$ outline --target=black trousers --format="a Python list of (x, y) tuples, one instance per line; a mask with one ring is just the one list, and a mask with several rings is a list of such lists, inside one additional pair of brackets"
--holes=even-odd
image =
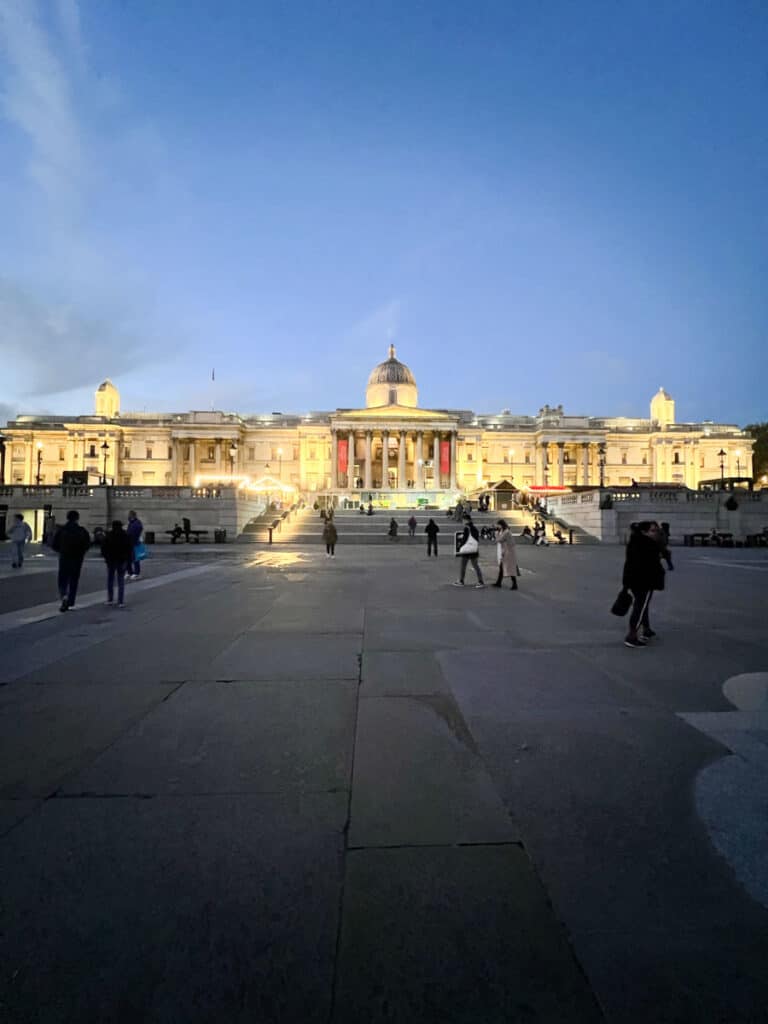
[(436, 536), (434, 537), (428, 537), (427, 548), (427, 552), (428, 558), (432, 553), (434, 548), (434, 554), (436, 558), (438, 555), (438, 541)]
[(60, 558), (59, 562), (58, 579), (58, 585), (59, 593), (62, 599), (66, 598), (69, 606), (74, 606), (76, 598), (82, 566), (82, 560), (76, 560)]
[(632, 591), (633, 597), (633, 603), (629, 620), (629, 631), (630, 635), (636, 635), (639, 625), (650, 628), (649, 617), (649, 605), (653, 591), (637, 589)]
[(335, 551), (335, 543), (327, 543), (326, 546), (326, 550), (327, 554), (332, 555), (334, 555)]

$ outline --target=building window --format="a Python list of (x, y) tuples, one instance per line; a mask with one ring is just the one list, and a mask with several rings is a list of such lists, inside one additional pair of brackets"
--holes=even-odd
[(571, 454), (566, 451), (563, 456), (563, 460), (564, 464), (569, 464), (570, 462), (570, 455)]
[(642, 459), (642, 465), (646, 467), (648, 463), (648, 459), (647, 454), (643, 454)]
[(472, 452), (468, 452), (467, 455), (467, 461), (469, 462), (473, 462), (474, 460), (474, 456)]
[[(292, 446), (292, 460), (295, 461), (299, 458), (298, 450), (298, 446)], [(352, 458), (354, 453), (350, 452), (348, 457)]]
[(705, 468), (705, 457), (702, 455), (700, 458), (700, 468), (703, 469)]
[(524, 459), (524, 463), (527, 465), (531, 464), (530, 463), (530, 454), (526, 453)]
[(65, 448), (63, 447), (59, 447), (59, 461), (65, 461)]
[(153, 456), (153, 452), (152, 448), (148, 447), (146, 449), (146, 453), (145, 458), (148, 460), (152, 460)]
[(125, 446), (123, 450), (123, 458), (126, 459), (130, 459), (131, 455), (130, 447), (129, 446)]
[(167, 456), (168, 460), (172, 460), (173, 456), (173, 453), (172, 446), (168, 446), (168, 454)]
[(184, 461), (189, 461), (190, 457), (190, 445), (185, 445), (183, 451), (183, 457)]
[(247, 454), (248, 460), (252, 462), (255, 461), (255, 447), (250, 447), (247, 449), (248, 455)]
[(621, 457), (621, 464), (623, 465), (627, 465), (627, 454), (626, 452), (622, 452)]
[(673, 457), (673, 464), (677, 464), (676, 465), (680, 464), (680, 453), (678, 452), (674, 452)]
[(88, 456), (90, 457), (94, 457), (97, 455), (96, 451), (96, 447), (93, 443), (89, 447)]
[(214, 461), (215, 457), (215, 446), (209, 444), (207, 451), (207, 457), (209, 461)]
[(389, 405), (393, 405), (397, 404), (397, 389), (391, 388), (389, 391)]

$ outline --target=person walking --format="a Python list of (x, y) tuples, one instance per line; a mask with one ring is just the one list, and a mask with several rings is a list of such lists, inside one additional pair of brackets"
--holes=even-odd
[(132, 549), (129, 564), (127, 578), (131, 580), (135, 580), (140, 578), (141, 568), (141, 564), (140, 560), (136, 558), (136, 549), (140, 543), (143, 530), (143, 523), (138, 517), (135, 511), (131, 510), (128, 514), (128, 523), (126, 528), (126, 532), (130, 540)]
[(332, 518), (328, 518), (325, 523), (323, 530), (323, 536), (326, 546), (326, 557), (335, 558), (335, 547), (338, 537), (337, 530)]
[(14, 516), (14, 521), (8, 533), (8, 536), (11, 543), (11, 564), (12, 568), (22, 568), (24, 560), (24, 549), (26, 544), (32, 541), (32, 531), (28, 524), (25, 522), (22, 514), (16, 513)]
[(391, 518), (388, 531), (388, 535), (391, 540), (398, 540), (398, 525), (395, 519)]
[(114, 606), (114, 586), (117, 581), (117, 607), (124, 608), (125, 574), (132, 555), (132, 547), (130, 539), (120, 520), (113, 520), (110, 531), (104, 537), (101, 549), (107, 568), (107, 605)]
[(427, 535), (427, 558), (434, 552), (434, 556), (438, 558), (438, 541), (437, 534), (440, 532), (439, 527), (435, 522), (433, 518), (430, 518), (428, 523), (425, 528), (425, 532)]
[(456, 586), (464, 586), (467, 565), (470, 561), (477, 578), (475, 589), (483, 589), (485, 585), (481, 570), (478, 563), (479, 551), (479, 533), (470, 516), (466, 513), (463, 518), (464, 530), (458, 553), (461, 558), (460, 578), (452, 584)]
[(633, 602), (630, 614), (628, 632), (624, 640), (625, 646), (632, 648), (640, 648), (647, 645), (647, 640), (656, 635), (649, 625), (649, 606), (653, 590), (664, 590), (664, 570), (661, 564), (661, 551), (656, 535), (659, 528), (649, 520), (639, 523), (632, 532), (627, 545), (621, 585), (632, 593)]
[(90, 545), (90, 538), (87, 531), (79, 524), (79, 513), (75, 510), (70, 510), (67, 514), (65, 523), (55, 534), (52, 546), (59, 556), (58, 587), (61, 600), (60, 612), (65, 612), (74, 607), (76, 598), (83, 560)]
[(498, 576), (496, 582), (492, 586), (501, 588), (504, 576), (511, 576), (511, 590), (518, 590), (517, 576), (519, 572), (516, 554), (516, 547), (513, 535), (506, 520), (500, 518), (496, 525), (498, 532), (496, 538), (497, 542)]
[(416, 517), (412, 514), (408, 520), (409, 536), (414, 538), (418, 523)]

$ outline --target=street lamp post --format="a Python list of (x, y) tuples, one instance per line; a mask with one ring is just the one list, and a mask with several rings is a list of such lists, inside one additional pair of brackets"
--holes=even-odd
[(717, 452), (720, 462), (721, 484), (721, 490), (725, 489), (724, 488), (724, 466), (726, 455), (725, 451), (722, 447), (718, 453)]
[(741, 450), (736, 450), (735, 454), (737, 461), (737, 476), (739, 479), (741, 474), (740, 469), (740, 459), (742, 454)]
[(37, 442), (36, 449), (37, 447), (37, 460), (36, 483), (37, 486), (40, 486), (41, 482), (41, 467), (43, 455), (43, 445), (41, 442)]
[(599, 476), (599, 483), (601, 490), (604, 486), (605, 471), (606, 459), (606, 444), (601, 442), (598, 446)]
[(106, 485), (107, 483), (107, 460), (110, 447), (106, 439), (100, 447), (103, 455), (103, 470), (101, 484)]
[(235, 462), (238, 450), (237, 445), (232, 443), (229, 449), (230, 467), (230, 475), (232, 479), (234, 475)]
[(5, 470), (6, 448), (5, 442), (9, 439), (4, 435), (0, 433), (0, 485), (5, 485)]

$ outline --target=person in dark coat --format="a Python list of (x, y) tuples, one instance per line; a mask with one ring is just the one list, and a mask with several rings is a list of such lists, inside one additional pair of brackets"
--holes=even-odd
[(331, 518), (328, 518), (323, 529), (323, 539), (326, 545), (326, 556), (335, 558), (335, 547), (338, 537), (337, 529)]
[(415, 516), (411, 514), (411, 516), (408, 520), (409, 536), (415, 536), (416, 529), (418, 524)]
[(65, 612), (74, 607), (83, 561), (90, 544), (90, 538), (87, 531), (79, 524), (79, 513), (74, 509), (67, 513), (66, 522), (55, 534), (52, 546), (59, 556), (58, 587), (61, 600), (60, 612)]
[(117, 579), (118, 608), (124, 608), (125, 574), (132, 556), (132, 546), (130, 538), (124, 529), (121, 521), (115, 519), (112, 523), (110, 530), (105, 536), (101, 546), (102, 555), (107, 566), (107, 604), (113, 607), (114, 599), (114, 584)]
[(657, 536), (659, 529), (655, 522), (645, 521), (637, 524), (628, 541), (622, 579), (622, 586), (632, 592), (633, 599), (625, 645), (632, 648), (645, 647), (648, 639), (656, 635), (649, 624), (649, 606), (653, 590), (664, 590), (664, 570), (661, 564), (661, 549)]
[(388, 531), (388, 535), (390, 539), (395, 540), (398, 538), (398, 525), (395, 519), (391, 518)]
[(425, 528), (425, 532), (427, 535), (427, 554), (428, 558), (434, 550), (435, 557), (438, 557), (438, 541), (437, 534), (440, 532), (439, 527), (431, 517)]
[(143, 530), (143, 526), (142, 522), (138, 517), (135, 511), (131, 510), (128, 514), (128, 523), (126, 529), (127, 534), (131, 542), (132, 548), (127, 578), (130, 579), (139, 579), (141, 571), (141, 560), (136, 558), (135, 550), (140, 543)]

